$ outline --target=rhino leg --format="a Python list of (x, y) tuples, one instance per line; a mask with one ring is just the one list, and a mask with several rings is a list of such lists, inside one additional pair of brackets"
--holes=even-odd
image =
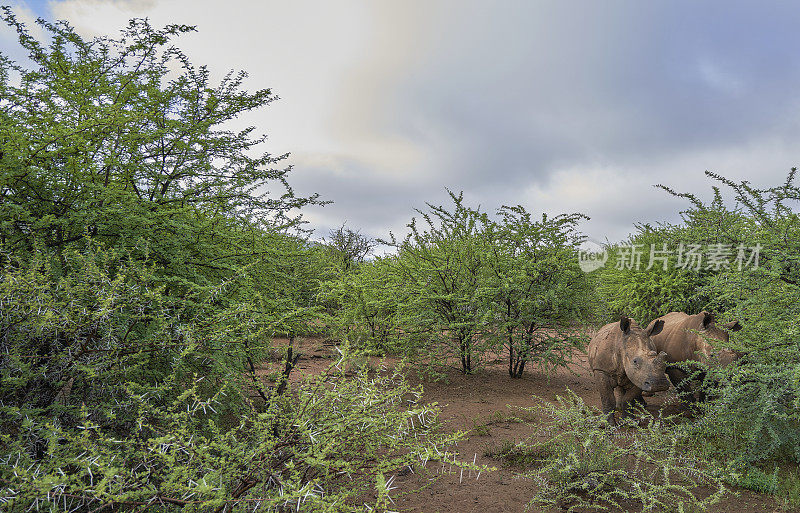
[(617, 424), (614, 415), (616, 407), (616, 399), (614, 394), (614, 390), (616, 387), (616, 382), (610, 376), (603, 372), (595, 372), (595, 375), (600, 394), (603, 413), (607, 414), (609, 422), (612, 426)]
[(647, 403), (644, 397), (652, 397), (654, 394), (651, 392), (645, 392), (638, 388), (639, 392), (638, 395), (633, 396), (630, 401), (633, 404), (638, 404), (643, 407), (647, 407)]
[(633, 384), (630, 388), (626, 389), (621, 400), (621, 407), (626, 414), (629, 412), (629, 407), (634, 408), (639, 404), (642, 408), (646, 407), (646, 403), (642, 396), (642, 390), (634, 385)]

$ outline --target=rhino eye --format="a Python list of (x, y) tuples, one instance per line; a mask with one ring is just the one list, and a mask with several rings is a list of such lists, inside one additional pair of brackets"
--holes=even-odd
[(636, 356), (633, 360), (633, 364), (637, 366), (640, 366), (641, 362), (641, 358), (637, 357)]

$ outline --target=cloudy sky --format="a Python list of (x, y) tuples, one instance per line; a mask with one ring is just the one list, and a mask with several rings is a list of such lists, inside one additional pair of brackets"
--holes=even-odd
[[(270, 135), (265, 149), (277, 154), (290, 152), (294, 171), (290, 181), (299, 193), (319, 192), (334, 204), (307, 210), (306, 217), (321, 236), (342, 222), (373, 237), (402, 232), (415, 207), (446, 201), (445, 187), (464, 192), (470, 203), (491, 211), (502, 204), (521, 204), (534, 212), (582, 212), (592, 218), (582, 226), (593, 239), (624, 239), (636, 222), (675, 221), (686, 203), (652, 187), (658, 183), (708, 196), (712, 184), (703, 174), (704, 169), (764, 186), (779, 183), (800, 158), (800, 4), (791, 2), (701, 2), (443, 1), (322, 1), (90, 0), (36, 1), (10, 0), (20, 18), (66, 19), (85, 35), (116, 34), (130, 17), (148, 17), (154, 25), (177, 23), (196, 25), (199, 32), (180, 37), (178, 43), (197, 65), (206, 63), (219, 78), (231, 69), (249, 71), (249, 89), (269, 87), (282, 98), (245, 120)], [(0, 29), (0, 49), (13, 55), (11, 34)]]

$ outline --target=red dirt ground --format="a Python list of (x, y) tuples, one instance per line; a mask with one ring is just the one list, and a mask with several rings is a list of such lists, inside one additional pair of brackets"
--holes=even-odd
[[(522, 379), (510, 379), (505, 362), (498, 362), (481, 369), (476, 374), (465, 376), (453, 368), (442, 382), (422, 381), (413, 374), (409, 376), (410, 382), (424, 386), (423, 400), (438, 403), (442, 410), (441, 418), (447, 429), (472, 431), (457, 447), (461, 459), (497, 467), (497, 471), (481, 474), (479, 478), (465, 473), (460, 481), (459, 471), (437, 477), (437, 466), (430, 462), (428, 475), (410, 473), (396, 476), (394, 498), (397, 511), (436, 513), (452, 512), (465, 513), (523, 512), (534, 494), (535, 486), (532, 481), (519, 476), (520, 469), (512, 467), (502, 460), (486, 455), (507, 440), (518, 441), (532, 435), (532, 428), (528, 423), (497, 421), (497, 412), (502, 412), (503, 419), (520, 413), (512, 407), (534, 405), (533, 395), (551, 400), (569, 388), (591, 406), (600, 407), (600, 397), (594, 386), (586, 355), (577, 352), (570, 369), (560, 369), (549, 377), (537, 370), (527, 369)], [(765, 512), (787, 512), (775, 498), (745, 490), (739, 490), (711, 508), (714, 513)], [(305, 339), (296, 344), (303, 354), (292, 377), (292, 382), (304, 374), (318, 374), (330, 365), (333, 347), (314, 339)], [(647, 398), (649, 412), (655, 414), (663, 407), (665, 413), (672, 414), (680, 411), (676, 398), (669, 392)], [(560, 512), (557, 508), (545, 509), (533, 504), (527, 511)], [(390, 366), (394, 361), (390, 358), (384, 361)], [(275, 341), (285, 346), (286, 341)]]

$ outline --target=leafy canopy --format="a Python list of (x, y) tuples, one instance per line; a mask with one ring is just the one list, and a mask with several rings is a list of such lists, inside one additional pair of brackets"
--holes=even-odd
[(155, 30), (146, 20), (132, 20), (117, 40), (104, 36), (85, 41), (65, 22), (37, 21), (51, 38), (48, 46), (35, 39), (7, 6), (1, 18), (18, 33), (20, 46), (29, 53), (29, 68), (3, 58), (0, 64), (0, 240), (5, 252), (31, 252), (36, 242), (62, 256), (67, 248), (91, 239), (128, 250), (132, 258), (156, 260), (163, 276), (179, 285), (181, 279), (204, 284), (229, 274), (241, 257), (252, 255), (251, 243), (254, 229), (283, 229), (298, 222), (288, 212), (319, 200), (295, 196), (286, 179), (290, 167), (277, 168), (287, 156), (258, 152), (265, 136), (256, 136), (254, 126), (235, 132), (227, 128), (232, 120), (247, 112), (268, 105), (277, 98), (268, 88), (250, 93), (241, 89), (247, 73), (228, 73), (219, 84), (212, 84), (209, 69), (192, 65), (187, 56), (171, 44), (172, 39), (195, 28), (178, 24)]

